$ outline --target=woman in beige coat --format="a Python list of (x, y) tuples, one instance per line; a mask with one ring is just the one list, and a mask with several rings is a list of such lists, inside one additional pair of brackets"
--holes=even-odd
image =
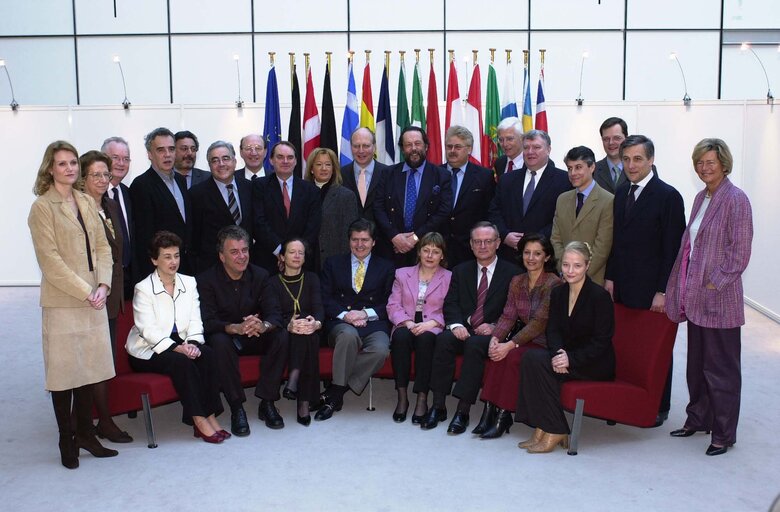
[[(62, 464), (71, 470), (79, 466), (78, 451), (82, 447), (97, 457), (117, 456), (117, 451), (104, 448), (94, 436), (92, 421), (92, 385), (115, 376), (109, 339), (108, 320), (104, 309), (110, 289), (112, 266), (112, 255), (94, 201), (85, 194), (72, 188), (79, 178), (78, 153), (72, 145), (64, 141), (56, 141), (48, 146), (39, 169), (33, 191), (38, 197), (31, 207), (28, 222), (36, 255), (41, 271), (42, 338), (47, 390), (51, 391), (53, 404), (60, 434), (59, 443)], [(75, 433), (71, 421), (72, 414), (76, 417)]]

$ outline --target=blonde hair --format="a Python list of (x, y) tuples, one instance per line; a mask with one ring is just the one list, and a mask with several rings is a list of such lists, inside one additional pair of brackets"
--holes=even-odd
[(313, 172), (313, 166), (316, 158), (325, 153), (331, 161), (333, 170), (332, 176), (328, 182), (331, 185), (342, 185), (342, 179), (340, 171), (339, 159), (334, 151), (328, 148), (319, 147), (312, 150), (312, 151), (307, 159), (306, 168), (304, 179), (308, 181), (314, 181)]
[(592, 252), (590, 244), (586, 242), (580, 241), (571, 241), (565, 246), (564, 250), (564, 254), (568, 252), (574, 252), (580, 254), (586, 260), (586, 264), (590, 262), (592, 257)]
[(698, 162), (708, 151), (715, 151), (723, 169), (725, 175), (729, 175), (733, 167), (733, 157), (727, 144), (723, 140), (716, 138), (705, 138), (696, 144), (692, 153), (692, 159), (694, 170)]
[(49, 144), (46, 149), (36, 177), (35, 183), (33, 188), (33, 192), (36, 196), (40, 196), (46, 193), (54, 182), (52, 171), (54, 163), (54, 156), (57, 151), (67, 151), (73, 154), (77, 161), (79, 156), (75, 147), (67, 141), (62, 140), (58, 140)]

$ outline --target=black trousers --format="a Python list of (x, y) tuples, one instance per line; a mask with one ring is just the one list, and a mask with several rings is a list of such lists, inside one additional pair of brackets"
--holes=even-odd
[(298, 379), (298, 398), (302, 401), (314, 402), (318, 400), (320, 392), (319, 363), (319, 352), (320, 336), (319, 331), (309, 335), (304, 335), (288, 333), (289, 339), (289, 361), (288, 366), (290, 371), (296, 369), (300, 371)]
[[(437, 336), (434, 353), (433, 367), (430, 387), (436, 393), (450, 394), (456, 365), (456, 356), (464, 353), (464, 360), (460, 377), (454, 393), (458, 397), (474, 403), (481, 384), (487, 350), (491, 336), (471, 335), (463, 341), (456, 338), (452, 331), (446, 330)], [(484, 353), (484, 357), (479, 355)]]
[(242, 385), (239, 364), (239, 355), (262, 355), (260, 362), (260, 376), (255, 389), (255, 396), (265, 400), (275, 401), (280, 398), (279, 387), (287, 360), (288, 340), (287, 331), (277, 328), (258, 337), (232, 336), (225, 333), (213, 333), (206, 337), (207, 344), (212, 347), (215, 355), (215, 363), (218, 369), (219, 377), (219, 386), (231, 407), (236, 407), (246, 401), (246, 396)]
[(436, 339), (437, 335), (429, 331), (416, 336), (406, 327), (400, 327), (393, 332), (391, 340), (391, 357), (396, 389), (401, 388), (407, 388), (410, 380), (412, 351), (415, 353), (415, 375), (413, 393), (428, 393), (430, 385)]
[(182, 422), (188, 425), (193, 425), (192, 416), (200, 416), (207, 417), (213, 414), (218, 415), (224, 411), (219, 394), (219, 380), (213, 352), (208, 346), (200, 345), (201, 355), (195, 359), (190, 359), (186, 356), (172, 350), (153, 355), (148, 361), (130, 356), (129, 361), (133, 371), (159, 373), (168, 375), (172, 378), (174, 387), (180, 398), (183, 408)]

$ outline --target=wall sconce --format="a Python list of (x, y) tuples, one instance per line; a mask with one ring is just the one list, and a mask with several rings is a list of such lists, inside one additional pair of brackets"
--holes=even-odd
[[(741, 44), (740, 48), (742, 52), (749, 50), (754, 56), (759, 63), (764, 73), (768, 89), (766, 98), (768, 105), (773, 105), (774, 98), (772, 94), (769, 79), (766, 70), (762, 61), (758, 55), (753, 49), (749, 43), (745, 42)], [(780, 46), (778, 46), (778, 52), (780, 52)]]
[(17, 111), (19, 106), (18, 102), (16, 101), (11, 79), (4, 59), (0, 59), (0, 67), (4, 68), (9, 84), (10, 89), (12, 98), (10, 105), (12, 111)]
[(578, 106), (583, 106), (584, 99), (582, 96), (582, 87), (583, 77), (584, 65), (585, 61), (589, 56), (588, 51), (583, 51), (582, 55), (579, 86), (579, 94), (577, 98), (576, 97), (576, 102)]
[(237, 77), (238, 93), (238, 98), (235, 103), (236, 107), (239, 109), (243, 108), (244, 104), (243, 100), (241, 99), (240, 82), (240, 76), (239, 55), (234, 53), (233, 58), (236, 64)]
[(683, 102), (685, 106), (690, 106), (691, 102), (691, 98), (688, 94), (687, 87), (687, 83), (682, 66), (676, 53), (672, 51), (669, 56), (670, 59), (676, 61), (680, 70), (684, 85), (684, 93)]
[(115, 55), (113, 58), (113, 62), (117, 63), (120, 71), (122, 82), (124, 94), (124, 99), (122, 103), (124, 109), (128, 111), (131, 104), (127, 98), (126, 86), (125, 79), (119, 56)]

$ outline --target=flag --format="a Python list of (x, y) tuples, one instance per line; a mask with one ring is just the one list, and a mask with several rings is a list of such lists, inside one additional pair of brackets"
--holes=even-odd
[(506, 70), (506, 76), (504, 85), (503, 98), (501, 105), (501, 118), (502, 120), (508, 117), (518, 117), (518, 112), (515, 98), (514, 81), (514, 76), (511, 61), (507, 63)]
[(425, 113), (423, 101), (421, 80), (419, 72), (419, 63), (415, 64), (413, 79), (412, 101), (411, 112), (411, 125), (419, 127), (423, 130), (426, 130), (426, 124)]
[(447, 84), (447, 92), (445, 120), (445, 133), (451, 125), (463, 125), (463, 109), (458, 88), (458, 83), (455, 59), (450, 60), (449, 76)]
[(307, 84), (305, 101), (304, 106), (304, 114), (303, 131), (304, 135), (303, 156), (302, 160), (303, 164), (302, 169), (305, 173), (306, 168), (305, 163), (312, 151), (320, 145), (320, 132), (321, 128), (319, 115), (314, 94), (314, 89), (311, 71), (309, 68), (307, 78)]
[(359, 122), (358, 107), (356, 92), (356, 88), (353, 70), (353, 63), (349, 60), (348, 67), (348, 81), (346, 103), (342, 121), (341, 136), (340, 164), (342, 167), (349, 164), (353, 161), (353, 156), (351, 150), (351, 135), (358, 126)]
[(427, 132), (429, 143), (426, 160), (434, 165), (438, 166), (442, 164), (442, 139), (439, 115), (439, 109), (436, 80), (433, 64), (431, 60), (428, 87), (427, 120)]
[[(405, 74), (405, 67), (402, 59), (399, 71), (399, 78), (397, 100), (396, 125), (396, 131), (399, 137), (403, 130), (410, 125), (409, 111), (406, 91)], [(403, 162), (403, 154), (399, 146), (396, 155), (396, 162)]]
[(393, 137), (393, 131), (392, 116), (390, 104), (387, 66), (385, 66), (382, 76), (377, 114), (376, 135), (376, 142), (377, 160), (381, 163), (391, 165), (395, 162), (395, 141)]
[(544, 87), (544, 70), (542, 66), (540, 73), (537, 94), (535, 128), (547, 132), (548, 132), (547, 118), (545, 106)]
[(302, 160), (301, 151), (302, 147), (301, 140), (301, 115), (300, 92), (297, 76), (297, 70), (295, 65), (293, 65), (292, 72), (292, 105), (288, 129), (288, 141), (293, 144), (296, 149), (297, 161), (294, 173), (302, 178)]
[(481, 160), (481, 141), (483, 130), (481, 103), (481, 80), (479, 66), (477, 63), (474, 67), (466, 104), (464, 110), (464, 124), (471, 132), (474, 138), (474, 142), (469, 160), (478, 165), (482, 165)]
[(282, 139), (281, 128), (279, 97), (275, 67), (272, 65), (269, 71), (268, 76), (265, 103), (265, 116), (263, 134), (263, 139), (267, 150), (264, 161), (264, 166), (265, 170), (270, 172), (272, 168), (270, 161), (271, 148)]
[(482, 143), (482, 165), (487, 168), (492, 168), (495, 160), (499, 155), (497, 140), (497, 126), (500, 120), (500, 105), (495, 68), (492, 63), (489, 66), (486, 99), (485, 116), (484, 137)]
[(524, 87), (522, 123), (523, 127), (523, 132), (527, 132), (533, 129), (533, 123), (531, 105), (529, 71), (527, 65), (524, 68)]
[(322, 101), (322, 115), (321, 120), (320, 147), (328, 148), (338, 155), (338, 141), (336, 133), (335, 117), (334, 110), (331, 87), (330, 66), (326, 62), (326, 68), (323, 88)]
[(373, 103), (371, 87), (370, 70), (370, 65), (367, 61), (364, 70), (362, 88), (362, 97), (360, 111), (360, 127), (366, 127), (375, 133), (375, 121), (373, 109)]

